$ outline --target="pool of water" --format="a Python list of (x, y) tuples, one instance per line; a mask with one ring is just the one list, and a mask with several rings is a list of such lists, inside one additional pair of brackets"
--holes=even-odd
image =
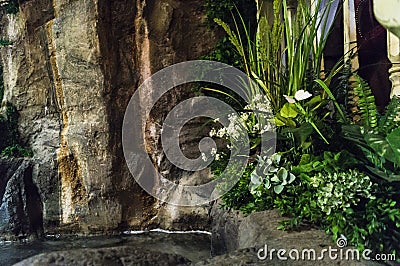
[(211, 257), (211, 236), (204, 232), (173, 232), (161, 230), (154, 230), (147, 232), (138, 232), (133, 231), (123, 233), (117, 236), (93, 236), (89, 237), (69, 236), (47, 236), (44, 240), (12, 242), (0, 242), (0, 265), (3, 266), (11, 265), (29, 257), (42, 253), (56, 251), (86, 248), (93, 248), (112, 247), (125, 245), (156, 251), (161, 251), (164, 253), (177, 254), (185, 257), (194, 262), (204, 260)]

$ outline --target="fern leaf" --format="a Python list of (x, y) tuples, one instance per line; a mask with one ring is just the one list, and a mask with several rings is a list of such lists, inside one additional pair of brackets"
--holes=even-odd
[(393, 96), (393, 97), (386, 108), (384, 115), (379, 119), (379, 128), (384, 134), (388, 134), (393, 130), (396, 128), (400, 127), (400, 119), (399, 121), (400, 113), (400, 97), (396, 96)]
[(353, 90), (354, 95), (353, 100), (356, 104), (359, 110), (361, 117), (363, 125), (373, 128), (377, 127), (378, 123), (377, 114), (378, 114), (377, 109), (375, 102), (375, 97), (374, 97), (370, 88), (366, 81), (362, 79), (358, 74), (354, 74), (355, 82), (355, 86)]

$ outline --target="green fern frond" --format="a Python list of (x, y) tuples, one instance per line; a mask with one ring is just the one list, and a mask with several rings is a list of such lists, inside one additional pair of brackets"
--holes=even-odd
[(379, 130), (385, 134), (389, 134), (393, 129), (400, 127), (400, 97), (396, 96), (393, 96), (393, 97), (386, 108), (385, 111), (384, 115), (379, 119)]
[(359, 110), (361, 116), (362, 124), (369, 127), (373, 128), (377, 127), (378, 123), (377, 114), (378, 114), (377, 109), (375, 102), (375, 97), (374, 97), (370, 88), (366, 81), (361, 78), (358, 74), (354, 74), (354, 79), (355, 77), (353, 92), (355, 97), (353, 97), (353, 102), (355, 102)]

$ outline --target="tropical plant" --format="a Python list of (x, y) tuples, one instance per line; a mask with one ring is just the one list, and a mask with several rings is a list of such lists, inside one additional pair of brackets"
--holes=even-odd
[(263, 156), (265, 157), (258, 156), (258, 163), (262, 165), (259, 169), (255, 170), (251, 173), (251, 178), (249, 186), (251, 193), (261, 197), (262, 189), (269, 190), (272, 186), (274, 193), (279, 194), (283, 191), (286, 185), (290, 185), (295, 179), (296, 177), (286, 169), (290, 167), (282, 158), (282, 154), (276, 153), (269, 157)]
[[(398, 241), (400, 237), (400, 210), (398, 192), (400, 182), (400, 99), (394, 96), (383, 115), (377, 111), (373, 95), (367, 83), (351, 71), (350, 64), (339, 62), (329, 74), (321, 76), (322, 54), (326, 39), (317, 37), (317, 28), (326, 26), (326, 22), (312, 13), (305, 1), (298, 1), (297, 14), (293, 17), (288, 13), (286, 0), (274, 0), (273, 24), (258, 10), (258, 26), (254, 35), (246, 28), (246, 24), (240, 16), (233, 19), (234, 27), (219, 19), (215, 20), (225, 31), (236, 52), (241, 58), (243, 69), (260, 87), (249, 87), (247, 93), (250, 104), (245, 107), (238, 103), (238, 115), (229, 117), (231, 124), (225, 128), (213, 129), (211, 136), (237, 139), (235, 125), (248, 133), (252, 149), (245, 172), (233, 189), (223, 196), (225, 207), (239, 209), (246, 213), (273, 208), (278, 209), (281, 214), (290, 217), (279, 227), (283, 229), (297, 229), (304, 225), (316, 225), (332, 234), (334, 241), (343, 234), (350, 243), (361, 249), (369, 248), (377, 252), (383, 251), (391, 253), (399, 252)], [(270, 117), (257, 116), (252, 113), (262, 105), (265, 110), (272, 109), (274, 123), (277, 127), (278, 152), (269, 157), (259, 154), (260, 135), (265, 128), (262, 119), (269, 121)], [(339, 73), (339, 88), (331, 85), (332, 77)], [(235, 101), (237, 97), (224, 91), (225, 95)], [(345, 113), (350, 105), (352, 113)], [(217, 89), (208, 89), (221, 94)], [(329, 12), (329, 5), (324, 12)], [(344, 93), (350, 89), (350, 94)]]
[[(320, 71), (322, 63), (322, 51), (326, 42), (326, 38), (317, 38), (318, 28), (326, 26), (326, 20), (320, 20), (317, 14), (312, 13), (308, 4), (302, 0), (298, 1), (297, 16), (293, 19), (287, 11), (287, 7), (286, 0), (274, 0), (273, 24), (270, 25), (265, 15), (259, 18), (257, 30), (254, 37), (246, 30), (246, 26), (242, 19), (238, 24), (235, 20), (236, 26), (236, 31), (232, 30), (231, 27), (220, 19), (215, 19), (216, 23), (223, 27), (233, 45), (238, 53), (242, 58), (244, 69), (248, 75), (254, 79), (262, 89), (268, 100), (274, 113), (278, 113), (285, 103), (284, 99), (284, 95), (294, 95), (299, 90), (303, 90), (307, 91), (310, 85), (310, 79), (320, 78)], [(249, 88), (249, 98), (258, 93), (254, 88)], [(245, 40), (242, 39), (239, 28), (245, 29)], [(325, 79), (330, 80), (332, 75), (336, 73), (337, 69), (331, 71), (331, 74)], [(321, 5), (321, 1), (318, 1), (317, 8)], [(329, 4), (326, 12), (329, 12)], [(286, 46), (281, 46), (283, 42)], [(283, 25), (280, 21), (284, 21)]]
[(400, 104), (400, 99), (396, 96), (392, 98), (383, 115), (379, 116), (375, 105), (367, 102), (374, 98), (367, 93), (359, 95), (357, 100), (362, 103), (360, 109), (363, 117), (359, 125), (352, 124), (342, 126), (342, 133), (345, 139), (357, 146), (356, 152), (361, 151), (358, 155), (359, 159), (366, 163), (366, 167), (370, 172), (374, 176), (387, 181), (400, 181), (400, 122), (399, 118)]
[(372, 194), (374, 191), (374, 187), (368, 176), (356, 170), (349, 169), (348, 171), (318, 173), (310, 178), (310, 184), (315, 187), (318, 188), (316, 196), (317, 200), (317, 204), (325, 214), (329, 215), (333, 212), (342, 211), (346, 211), (346, 209), (356, 205), (362, 197), (372, 199), (376, 198)]
[(352, 90), (349, 91), (351, 101), (348, 102), (354, 106), (353, 113), (360, 115), (361, 121), (356, 121), (365, 126), (375, 128), (377, 125), (377, 119), (378, 113), (377, 108), (375, 103), (375, 99), (369, 86), (366, 81), (356, 74), (353, 75), (355, 80), (354, 83), (355, 85)]

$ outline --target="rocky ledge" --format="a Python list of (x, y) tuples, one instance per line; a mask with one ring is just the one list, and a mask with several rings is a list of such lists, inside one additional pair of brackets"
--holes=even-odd
[[(17, 265), (137, 265), (194, 265), (198, 266), (205, 265), (355, 265), (379, 265), (377, 262), (353, 259), (352, 247), (345, 247), (341, 250), (323, 231), (315, 229), (304, 230), (297, 232), (289, 232), (277, 230), (280, 221), (284, 219), (274, 210), (254, 213), (247, 216), (235, 211), (222, 210), (215, 205), (211, 213), (213, 219), (211, 248), (213, 256), (207, 259), (198, 259), (188, 258), (185, 253), (166, 248), (160, 252), (152, 248), (148, 249), (141, 245), (134, 245), (127, 244), (117, 247), (90, 249), (82, 249), (41, 254), (18, 263)], [(328, 252), (325, 252), (323, 258), (319, 259), (323, 249), (337, 249), (332, 253), (333, 257), (337, 255), (336, 259), (331, 257)], [(299, 251), (299, 259), (290, 259), (289, 254), (291, 250)], [(277, 253), (280, 248), (286, 250), (286, 254), (282, 255), (288, 260), (279, 259)], [(315, 256), (307, 251), (314, 250)], [(275, 250), (270, 258), (270, 251)], [(303, 259), (302, 251), (306, 251)], [(348, 249), (350, 253), (346, 258)]]
[(39, 266), (44, 265), (186, 265), (190, 262), (185, 258), (179, 255), (162, 253), (153, 251), (138, 249), (137, 247), (121, 246), (122, 247), (117, 247), (93, 249), (82, 249), (41, 254), (27, 259), (14, 265), (22, 266), (35, 265)]

